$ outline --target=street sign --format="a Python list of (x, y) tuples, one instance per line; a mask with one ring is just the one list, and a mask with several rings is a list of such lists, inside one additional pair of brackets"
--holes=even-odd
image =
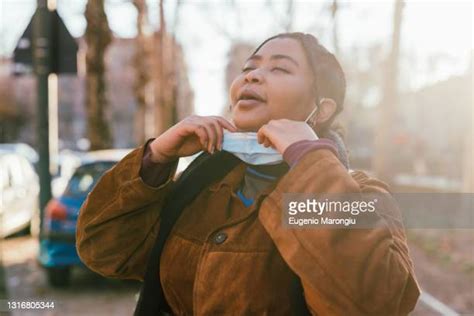
[[(78, 46), (75, 40), (71, 35), (56, 10), (52, 10), (50, 15), (51, 21), (51, 26), (50, 35), (51, 33), (50, 44), (51, 49), (49, 56), (50, 73), (62, 74), (63, 73), (69, 73), (73, 74), (77, 73), (77, 56)], [(17, 75), (32, 74), (34, 69), (33, 57), (33, 29), (39, 13), (37, 8), (26, 29), (19, 40), (14, 51), (14, 61), (13, 74)], [(37, 43), (39, 46), (41, 43)]]
[[(14, 59), (13, 75), (34, 74), (36, 78), (37, 88), (37, 111), (36, 115), (37, 121), (37, 146), (39, 155), (38, 172), (40, 184), (39, 200), (40, 214), (40, 237), (43, 229), (44, 212), (48, 201), (52, 198), (50, 164), (50, 150), (56, 150), (55, 145), (51, 146), (57, 139), (57, 109), (58, 89), (57, 74), (72, 73), (77, 73), (77, 57), (78, 45), (65, 26), (55, 9), (55, 1), (37, 0), (37, 8), (26, 29), (18, 42), (14, 52)], [(55, 94), (50, 96), (50, 91)], [(54, 139), (50, 140), (51, 134)]]

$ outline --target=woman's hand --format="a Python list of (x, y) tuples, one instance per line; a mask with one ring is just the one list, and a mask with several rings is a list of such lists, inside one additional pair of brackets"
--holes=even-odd
[(152, 161), (157, 162), (164, 163), (172, 161), (184, 156), (189, 156), (203, 150), (213, 153), (215, 149), (222, 150), (223, 128), (233, 132), (237, 131), (236, 127), (231, 123), (222, 117), (216, 116), (202, 116), (192, 115), (179, 122), (170, 128), (149, 144), (152, 152)]
[(258, 142), (266, 147), (272, 147), (282, 154), (293, 143), (303, 140), (317, 140), (318, 137), (312, 128), (306, 122), (284, 119), (280, 119), (278, 120), (271, 120), (260, 128), (257, 134)]

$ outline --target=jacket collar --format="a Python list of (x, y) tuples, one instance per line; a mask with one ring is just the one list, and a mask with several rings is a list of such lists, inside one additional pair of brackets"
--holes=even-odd
[(236, 189), (243, 177), (245, 172), (246, 166), (246, 164), (242, 162), (239, 162), (236, 167), (235, 167), (222, 179), (209, 186), (209, 190), (213, 191), (217, 191), (223, 186), (227, 186), (233, 189), (232, 190), (232, 191)]

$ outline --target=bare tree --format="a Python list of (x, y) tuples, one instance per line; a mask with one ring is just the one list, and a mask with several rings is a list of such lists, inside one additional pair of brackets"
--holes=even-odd
[(389, 182), (393, 179), (392, 160), (392, 152), (391, 148), (393, 140), (394, 131), (393, 127), (395, 119), (396, 109), (398, 98), (398, 76), (400, 43), (401, 31), (402, 15), (404, 4), (403, 0), (395, 0), (395, 4), (393, 20), (393, 29), (390, 54), (387, 59), (382, 101), (378, 108), (378, 119), (375, 134), (375, 152), (373, 160), (373, 164), (376, 175), (385, 181)]
[(137, 103), (137, 110), (135, 114), (135, 135), (137, 144), (142, 144), (147, 136), (145, 132), (147, 108), (148, 102), (147, 93), (151, 77), (149, 72), (150, 66), (150, 39), (146, 31), (149, 26), (147, 16), (147, 5), (145, 0), (133, 0), (133, 3), (137, 10), (137, 26), (136, 49), (134, 59), (134, 63), (136, 71), (136, 81), (134, 87)]
[[(235, 30), (232, 28), (230, 23), (221, 24), (217, 19), (216, 21), (214, 11), (219, 8), (219, 7), (212, 3), (201, 2), (198, 6), (203, 14), (206, 16), (206, 22), (211, 25), (213, 31), (224, 37), (231, 42), (235, 40), (240, 34), (236, 34)], [(236, 26), (240, 31), (241, 25), (241, 20), (239, 8), (235, 1), (232, 0), (228, 2), (222, 2), (221, 4), (228, 7), (229, 10), (235, 14)]]
[(164, 5), (163, 0), (159, 0), (159, 30), (155, 33), (154, 42), (156, 58), (156, 64), (154, 68), (155, 74), (155, 127), (155, 134), (159, 135), (167, 129), (172, 124), (172, 117), (167, 104), (165, 95), (167, 91), (165, 91), (166, 69), (165, 59), (166, 55), (166, 24), (164, 12)]
[(104, 8), (104, 0), (88, 0), (86, 7), (85, 14), (87, 25), (85, 35), (85, 39), (87, 44), (86, 61), (87, 72), (86, 75), (86, 95), (87, 127), (87, 135), (91, 145), (90, 149), (93, 150), (111, 147), (112, 143), (112, 138), (109, 125), (105, 114), (107, 105), (105, 75), (105, 64), (104, 57), (106, 50), (112, 39), (111, 31), (108, 24), (108, 20)]
[(339, 54), (339, 50), (338, 31), (338, 23), (337, 14), (340, 6), (338, 0), (333, 0), (331, 7), (331, 14), (333, 22), (333, 39), (334, 53), (337, 57)]
[[(22, 111), (22, 107), (18, 100), (15, 99), (14, 80), (10, 77), (4, 76), (0, 76), (0, 142), (13, 142), (17, 140), (21, 130), (28, 121), (29, 117), (25, 111)], [(0, 58), (0, 65), (5, 62)]]
[(283, 18), (276, 9), (275, 11), (275, 4), (272, 0), (267, 0), (264, 4), (266, 9), (267, 9), (272, 13), (274, 21), (277, 22), (275, 23), (285, 31), (283, 32), (291, 32), (293, 27), (294, 13), (294, 1), (292, 0), (286, 0), (285, 16), (284, 14)]
[(284, 23), (284, 26), (285, 32), (289, 32), (292, 31), (293, 26), (294, 14), (294, 4), (293, 0), (289, 0), (287, 1), (286, 14), (286, 19)]
[[(190, 114), (193, 110), (193, 96), (187, 76), (187, 71), (182, 50), (172, 33), (177, 29), (178, 11), (175, 11), (175, 24), (169, 33), (165, 18), (163, 0), (160, 0), (159, 10), (160, 20), (159, 30), (155, 33), (154, 40), (153, 56), (154, 66), (153, 65), (155, 96), (155, 115), (155, 135), (159, 135), (185, 116)], [(176, 10), (179, 10), (181, 0), (176, 5)]]

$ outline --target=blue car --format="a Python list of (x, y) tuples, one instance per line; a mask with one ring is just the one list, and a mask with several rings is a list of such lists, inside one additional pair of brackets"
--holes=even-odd
[(71, 177), (65, 190), (62, 195), (50, 201), (46, 206), (43, 219), (43, 229), (40, 238), (40, 249), (38, 259), (40, 263), (46, 270), (48, 281), (53, 287), (63, 287), (69, 284), (71, 274), (71, 270), (73, 266), (85, 267), (78, 256), (75, 245), (75, 237), (77, 220), (79, 211), (88, 194), (92, 189), (100, 178), (106, 171), (114, 166), (130, 150), (106, 150), (102, 151), (93, 152), (82, 158), (82, 162)]

